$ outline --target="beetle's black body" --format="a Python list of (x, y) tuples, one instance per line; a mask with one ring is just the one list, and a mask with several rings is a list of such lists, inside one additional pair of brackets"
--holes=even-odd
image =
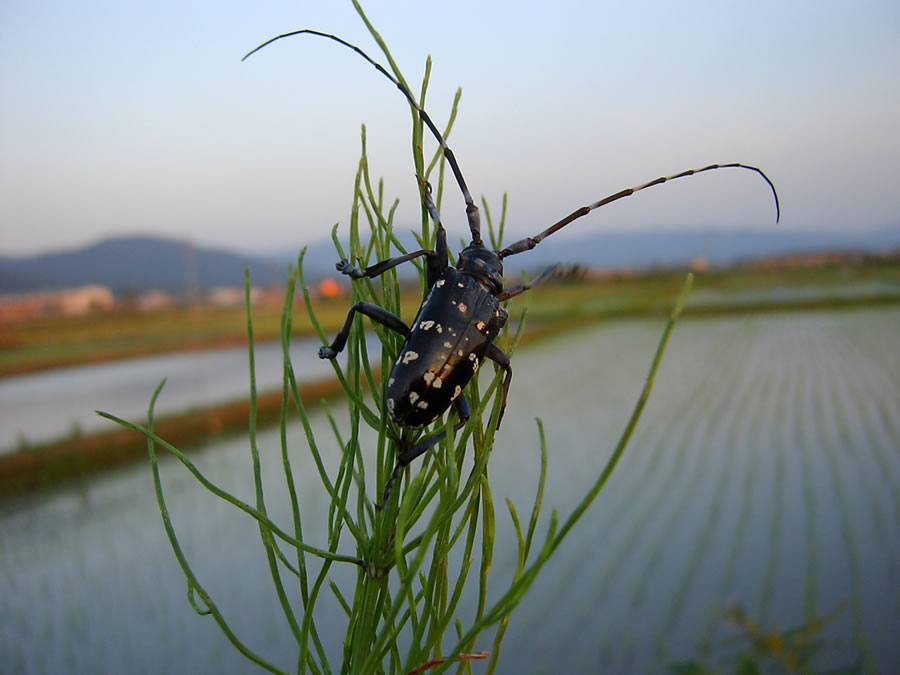
[[(434, 422), (452, 405), (460, 418), (455, 428), (460, 428), (469, 417), (469, 407), (463, 391), (485, 358), (492, 360), (505, 370), (502, 402), (497, 421), (498, 428), (505, 409), (512, 373), (509, 359), (493, 342), (505, 324), (508, 315), (500, 304), (552, 275), (557, 268), (550, 268), (530, 283), (507, 289), (503, 288), (503, 258), (533, 249), (543, 239), (598, 208), (664, 182), (720, 168), (740, 168), (756, 172), (767, 182), (775, 199), (777, 221), (780, 215), (778, 196), (773, 183), (759, 168), (739, 163), (715, 164), (659, 178), (644, 184), (623, 190), (578, 209), (538, 234), (520, 240), (499, 251), (488, 250), (481, 240), (479, 211), (470, 194), (454, 154), (426, 112), (402, 83), (359, 48), (332, 34), (306, 29), (278, 36), (264, 43), (244, 57), (281, 38), (302, 34), (310, 34), (332, 40), (356, 52), (398, 87), (440, 145), (464, 198), (471, 242), (460, 254), (455, 268), (449, 265), (446, 233), (430, 194), (430, 186), (420, 179), (423, 201), (438, 229), (435, 250), (423, 249), (381, 262), (362, 270), (343, 260), (336, 264), (337, 270), (354, 278), (374, 278), (396, 265), (422, 256), (426, 258), (426, 294), (411, 328), (398, 317), (375, 304), (360, 302), (352, 307), (343, 326), (330, 346), (323, 346), (319, 351), (320, 358), (334, 358), (345, 346), (355, 313), (360, 312), (406, 338), (389, 375), (384, 397), (386, 411), (397, 424), (412, 428), (420, 428)], [(444, 431), (400, 453), (397, 466), (385, 489), (385, 496), (401, 469), (444, 437)]]
[[(376, 305), (362, 301), (352, 307), (345, 323), (330, 346), (324, 346), (318, 351), (321, 358), (334, 358), (345, 346), (355, 313), (360, 312), (405, 337), (388, 377), (384, 398), (386, 411), (395, 423), (414, 429), (421, 428), (435, 421), (452, 405), (459, 415), (461, 426), (469, 417), (469, 406), (463, 391), (486, 357), (493, 360), (506, 370), (502, 404), (497, 423), (498, 427), (503, 415), (512, 374), (509, 359), (493, 342), (505, 325), (508, 315), (500, 302), (525, 290), (532, 285), (503, 290), (503, 266), (500, 254), (485, 247), (481, 241), (474, 242), (460, 252), (456, 266), (450, 266), (445, 231), (430, 195), (430, 185), (424, 184), (424, 201), (438, 227), (435, 251), (424, 249), (360, 270), (344, 259), (336, 265), (338, 270), (354, 278), (375, 277), (396, 265), (420, 256), (426, 256), (426, 294), (410, 329), (399, 317)], [(406, 465), (445, 436), (442, 432), (400, 453), (398, 468)]]
[(467, 272), (448, 267), (428, 292), (390, 373), (385, 392), (386, 409), (396, 423), (415, 429), (432, 423), (457, 399), (476, 372), (486, 353), (506, 322), (507, 312), (479, 278)]

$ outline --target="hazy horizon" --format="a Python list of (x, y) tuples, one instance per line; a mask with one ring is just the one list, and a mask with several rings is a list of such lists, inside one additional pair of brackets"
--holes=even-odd
[[(80, 242), (56, 245), (50, 244), (47, 248), (23, 252), (8, 251), (0, 241), (0, 258), (18, 259), (76, 252), (111, 241), (144, 238), (174, 241), (211, 250), (269, 258), (294, 257), (302, 246), (314, 246), (332, 243), (329, 233), (292, 244), (255, 249), (243, 246), (239, 243), (233, 245), (219, 241), (200, 241), (189, 236), (181, 237), (175, 234), (146, 231), (113, 232)], [(860, 228), (852, 230), (838, 227), (826, 230), (810, 230), (792, 231), (784, 229), (780, 225), (711, 227), (670, 227), (650, 225), (631, 232), (623, 229), (605, 231), (617, 237), (630, 234), (657, 234), (661, 233), (684, 234), (690, 236), (702, 233), (724, 236), (731, 234), (754, 234), (778, 238), (782, 235), (817, 235), (825, 238), (834, 236), (851, 238), (855, 235), (862, 236), (895, 232), (900, 233), (900, 224), (886, 224)], [(604, 234), (597, 231), (581, 231), (576, 228), (574, 232), (566, 232), (554, 237), (553, 242), (580, 240)], [(409, 232), (418, 231), (416, 227), (405, 228), (400, 226), (400, 241), (405, 241)], [(339, 237), (344, 244), (350, 238), (348, 233), (339, 231)]]
[[(783, 230), (863, 231), (900, 222), (900, 197), (894, 181), (900, 159), (900, 87), (900, 6), (893, 2), (805, 3), (610, 5), (521, 3), (510, 9), (463, 0), (450, 6), (370, 2), (364, 5), (415, 90), (428, 53), (435, 61), (426, 106), (441, 128), (457, 85), (463, 88), (459, 118), (449, 139), (476, 200), (484, 193), (498, 216), (503, 191), (509, 191), (508, 238), (531, 234), (585, 203), (660, 175), (717, 162), (739, 161), (763, 167), (780, 189)], [(409, 147), (410, 111), (398, 91), (358, 57), (322, 39), (303, 37), (277, 43), (241, 64), (243, 54), (272, 35), (307, 27), (339, 34), (384, 61), (349, 3), (219, 3), (212, 12), (206, 5), (165, 1), (144, 7), (105, 1), (76, 6), (54, 0), (41, 5), (15, 0), (0, 5), (0, 86), (6, 103), (0, 115), (0, 218), (4, 233), (2, 254), (19, 256), (83, 246), (110, 236), (148, 234), (259, 254), (325, 238), (336, 221), (346, 227), (360, 147), (360, 123), (367, 123), (370, 174), (385, 177), (385, 195), (402, 199), (395, 223), (417, 222), (418, 206)], [(724, 169), (655, 189), (607, 207), (566, 229), (567, 236), (657, 228), (772, 228), (775, 212), (767, 186), (751, 172)], [(462, 198), (449, 182), (442, 206), (444, 221), (457, 238), (466, 234)]]

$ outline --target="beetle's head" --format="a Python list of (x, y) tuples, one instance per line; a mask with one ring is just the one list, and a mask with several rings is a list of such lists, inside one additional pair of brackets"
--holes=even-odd
[(473, 276), (484, 284), (492, 294), (496, 295), (503, 291), (503, 263), (497, 253), (480, 244), (471, 244), (460, 252), (457, 262), (456, 267), (459, 272)]

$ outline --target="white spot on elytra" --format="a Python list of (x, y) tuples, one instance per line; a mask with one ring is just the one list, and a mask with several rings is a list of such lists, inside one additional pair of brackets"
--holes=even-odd
[(457, 286), (460, 288), (464, 288), (464, 284), (462, 282), (458, 282)]
[(451, 401), (456, 399), (461, 393), (461, 386), (457, 385), (454, 390), (453, 396), (451, 397)]
[(443, 279), (439, 279), (435, 284), (435, 286), (439, 288), (443, 286), (445, 284), (445, 280)]
[(395, 408), (395, 402), (393, 398), (388, 398), (387, 401), (387, 408), (390, 413), (393, 413)]
[(433, 373), (429, 371), (425, 373), (423, 377), (427, 385), (429, 385), (435, 389), (439, 389), (442, 385), (442, 380)]
[(409, 400), (411, 404), (413, 404), (419, 399), (419, 395), (414, 391), (409, 393)]
[(467, 306), (463, 303), (459, 303), (458, 308), (460, 312), (465, 313), (467, 310)]
[(419, 355), (416, 352), (409, 350), (402, 355), (402, 360), (403, 364), (408, 364), (408, 363), (417, 359)]
[(391, 377), (388, 382), (388, 386), (392, 386), (394, 384), (395, 380), (393, 377)]
[(436, 329), (438, 333), (442, 333), (443, 330), (441, 324), (437, 324), (436, 327)]
[(457, 352), (458, 356), (462, 357), (464, 353), (462, 349), (458, 349)]
[(485, 325), (486, 324), (482, 321), (478, 321), (477, 323), (476, 321), (476, 328), (480, 331), (484, 331)]
[(446, 348), (451, 349), (453, 345), (449, 342), (444, 342), (443, 345)]
[(435, 322), (431, 320), (427, 321), (424, 321), (419, 324), (422, 330), (426, 330), (425, 331), (429, 330), (433, 327)]
[(428, 408), (428, 404), (426, 401), (422, 400), (418, 402), (417, 407), (421, 409), (426, 409)]

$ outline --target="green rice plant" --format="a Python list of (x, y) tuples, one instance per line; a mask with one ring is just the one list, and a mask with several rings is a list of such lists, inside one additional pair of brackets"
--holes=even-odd
[[(841, 385), (836, 395), (840, 400), (836, 407), (835, 417), (839, 420), (838, 429), (842, 449), (845, 453), (848, 448), (865, 447), (870, 451), (855, 456), (853, 465), (857, 472), (870, 512), (875, 531), (881, 541), (889, 541), (890, 529), (881, 504), (882, 492), (879, 488), (877, 477), (880, 472), (882, 477), (890, 475), (872, 425), (860, 422), (861, 417), (865, 419), (868, 406), (860, 405), (862, 391), (858, 383), (852, 381), (853, 371), (843, 359), (830, 360), (831, 368), (835, 371), (834, 376)], [(885, 554), (890, 569), (896, 570), (896, 553), (888, 546)], [(861, 440), (856, 441), (852, 430), (857, 429)], [(838, 350), (839, 354), (845, 350)]]
[(795, 445), (798, 449), (802, 468), (803, 493), (806, 522), (804, 529), (807, 555), (806, 578), (804, 593), (804, 601), (805, 615), (808, 620), (816, 615), (817, 581), (819, 575), (818, 544), (818, 532), (821, 527), (817, 517), (817, 501), (813, 470), (814, 451), (807, 439), (814, 436), (807, 420), (812, 416), (805, 414), (811, 397), (808, 392), (811, 388), (809, 375), (804, 372), (799, 381), (795, 395), (795, 400), (808, 403), (798, 405), (800, 413), (795, 414)]
[[(377, 325), (373, 327), (381, 344), (381, 356), (369, 355), (362, 318), (358, 315), (345, 348), (346, 362), (333, 368), (346, 396), (349, 425), (342, 429), (326, 406), (340, 457), (331, 457), (313, 431), (295, 379), (288, 348), (292, 334), (294, 299), (298, 289), (310, 320), (324, 344), (328, 344), (303, 276), (303, 252), (290, 272), (281, 325), (284, 366), (280, 436), (284, 475), (291, 503), (291, 524), (282, 526), (269, 518), (256, 439), (253, 323), (247, 278), (247, 304), (251, 410), (249, 439), (256, 504), (245, 503), (209, 481), (181, 451), (154, 433), (153, 410), (163, 384), (153, 393), (146, 426), (133, 424), (108, 413), (99, 414), (146, 436), (158, 504), (169, 541), (187, 581), (188, 600), (199, 615), (211, 616), (234, 646), (256, 665), (271, 672), (286, 672), (244, 644), (203, 586), (184, 554), (169, 516), (158, 467), (157, 447), (175, 456), (207, 490), (256, 520), (268, 561), (273, 586), (297, 647), (297, 673), (404, 673), (441, 672), (455, 666), (468, 672), (470, 660), (489, 659), (486, 672), (495, 672), (512, 612), (558, 547), (602, 490), (623, 453), (649, 395), (670, 332), (687, 299), (693, 277), (689, 275), (664, 330), (643, 389), (632, 414), (601, 473), (570, 514), (562, 519), (554, 509), (543, 536), (537, 531), (549, 458), (541, 422), (537, 421), (541, 459), (535, 499), (523, 513), (508, 499), (505, 504), (518, 542), (517, 563), (511, 575), (501, 580), (492, 571), (497, 514), (488, 471), (501, 404), (503, 370), (496, 366), (491, 377), (474, 378), (465, 391), (472, 408), (470, 420), (456, 432), (450, 414), (425, 432), (395, 426), (386, 414), (382, 391), (401, 338)], [(392, 249), (406, 253), (393, 230), (397, 201), (385, 202), (383, 181), (372, 184), (363, 126), (361, 157), (355, 177), (349, 227), (349, 249), (345, 251), (334, 227), (332, 234), (337, 256), (366, 264), (389, 257)], [(296, 419), (302, 425), (311, 459), (329, 501), (326, 542), (311, 544), (304, 538), (302, 496), (296, 490), (292, 465), (299, 455), (288, 443), (287, 426)], [(367, 300), (400, 314), (400, 291), (395, 269), (374, 280), (364, 278), (353, 283), (351, 303)], [(443, 194), (444, 160), (439, 152), (425, 162), (422, 121), (413, 111), (412, 150), (421, 189), (427, 180), (435, 184), (438, 208)], [(339, 638), (318, 631), (315, 610), (326, 602), (327, 595), (347, 616), (340, 667), (328, 663), (327, 647)], [(376, 507), (402, 448), (443, 429), (447, 437), (402, 472), (381, 510)], [(406, 83), (384, 43), (359, 6), (353, 3), (399, 81)], [(500, 248), (504, 227), (506, 200), (496, 229), (486, 202), (484, 210), (493, 247)], [(436, 234), (423, 205), (419, 244), (431, 248)], [(523, 310), (515, 335), (504, 332), (497, 341), (511, 355), (526, 323)], [(354, 567), (354, 583), (340, 585), (331, 574), (335, 565)], [(463, 618), (458, 612), (463, 595), (474, 597), (474, 615)], [(428, 59), (419, 96), (423, 106), (432, 64)], [(449, 136), (461, 94), (458, 90), (443, 136)], [(424, 268), (418, 267), (424, 287)]]
[(840, 449), (835, 439), (840, 437), (835, 411), (840, 404), (834, 400), (834, 393), (819, 389), (815, 396), (822, 401), (822, 407), (831, 413), (826, 421), (826, 428), (830, 428), (830, 433), (824, 435), (822, 444), (830, 478), (831, 490), (836, 504), (853, 593), (849, 600), (856, 645), (871, 670), (871, 655), (862, 623), (862, 611), (863, 578), (861, 557), (851, 514), (851, 507), (842, 459), (846, 462), (848, 458), (839, 456)]
[[(728, 405), (735, 418), (724, 425), (727, 431), (722, 447), (726, 449), (720, 475), (714, 481), (717, 486), (717, 495), (741, 490), (741, 510), (734, 527), (724, 532), (731, 535), (730, 542), (726, 547), (728, 554), (718, 586), (718, 597), (726, 597), (732, 593), (742, 555), (746, 555), (746, 534), (751, 515), (752, 491), (758, 470), (759, 450), (753, 441), (755, 437), (753, 430), (763, 424), (766, 418), (765, 405), (771, 402), (752, 393), (767, 386), (767, 380), (762, 378), (763, 372), (753, 368), (753, 377), (741, 378), (737, 372), (725, 375), (723, 379), (729, 382), (740, 381), (733, 398)], [(717, 630), (721, 627), (715, 614), (710, 611), (705, 622), (701, 644), (707, 648), (714, 642)], [(710, 519), (716, 517), (721, 507), (718, 502), (710, 507)], [(745, 479), (745, 473), (753, 473), (753, 480)], [(741, 467), (737, 461), (743, 457), (746, 463)], [(747, 344), (743, 343), (738, 349), (742, 351), (746, 350)], [(756, 357), (750, 353), (748, 360), (753, 361)], [(748, 368), (744, 364), (740, 367), (746, 373)]]

